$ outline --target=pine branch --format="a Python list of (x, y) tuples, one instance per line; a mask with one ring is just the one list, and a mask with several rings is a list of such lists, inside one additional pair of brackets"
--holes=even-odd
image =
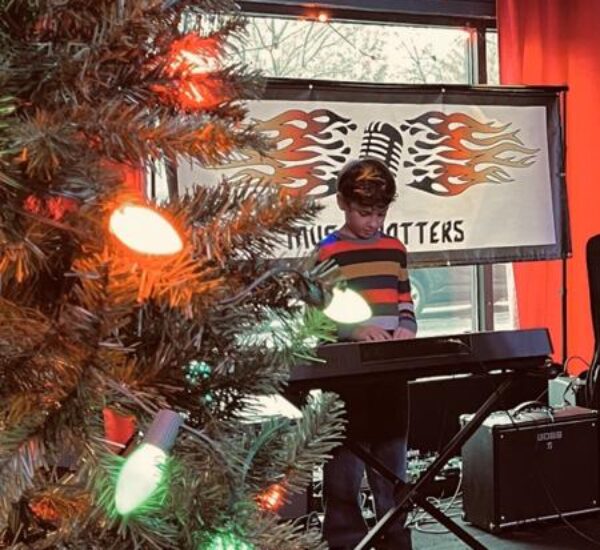
[(282, 522), (277, 516), (271, 515), (267, 515), (259, 520), (258, 525), (251, 534), (251, 539), (256, 546), (262, 550), (324, 550), (328, 547), (322, 540), (319, 530), (315, 529), (308, 529), (300, 523), (286, 522)]
[(0, 428), (0, 534), (6, 528), (8, 520), (8, 513), (12, 504), (18, 501), (26, 490), (33, 486), (34, 477), (38, 468), (45, 466), (45, 448), (41, 439), (35, 435), (46, 420), (40, 415), (36, 417), (31, 416), (19, 426), (8, 429), (1, 423)]
[(287, 434), (287, 443), (275, 460), (287, 460), (287, 483), (291, 491), (303, 489), (312, 479), (312, 470), (315, 464), (319, 463), (330, 457), (330, 451), (341, 443), (344, 420), (342, 420), (343, 406), (335, 394), (325, 393), (318, 397), (310, 397), (306, 406), (302, 410), (303, 415), (296, 427), (295, 433)]
[(4, 361), (18, 358), (29, 353), (40, 346), (50, 329), (50, 323), (48, 318), (38, 310), (21, 306), (6, 299), (0, 298), (0, 356)]
[[(247, 332), (240, 333), (240, 340), (244, 346), (249, 348), (266, 345), (274, 348), (278, 353), (278, 361), (283, 364), (289, 369), (299, 360), (314, 360), (314, 349), (317, 343), (327, 341), (334, 341), (336, 328), (334, 323), (324, 315), (321, 311), (314, 308), (299, 308), (298, 311), (282, 310), (267, 310), (265, 319), (261, 324), (247, 327)], [(239, 329), (244, 329), (242, 324)]]
[(302, 198), (291, 196), (282, 189), (266, 185), (244, 184), (236, 185), (223, 183), (218, 190), (198, 190), (194, 199), (190, 206), (190, 218), (200, 224), (207, 218), (209, 205), (215, 204), (216, 208), (212, 207), (213, 221), (207, 221), (195, 234), (198, 251), (206, 250), (222, 265), (227, 257), (235, 260), (251, 257), (266, 255), (281, 236), (294, 233), (300, 224), (311, 221), (320, 209), (317, 205)]
[[(79, 384), (76, 390), (63, 397), (62, 402), (52, 403), (31, 412), (18, 422), (9, 423), (10, 419), (3, 414), (0, 423), (0, 513), (5, 514), (10, 508), (10, 503), (15, 503), (30, 489), (43, 484), (43, 480), (54, 467), (69, 456), (82, 460), (83, 464), (78, 473), (79, 483), (90, 475), (88, 470), (94, 463), (93, 456), (104, 444), (101, 435), (103, 429), (98, 418), (98, 401), (102, 399), (88, 383)], [(0, 516), (0, 533), (4, 530)]]
[(343, 406), (335, 394), (325, 393), (317, 397), (310, 396), (306, 405), (302, 410), (302, 417), (283, 436), (286, 420), (280, 420), (277, 425), (280, 429), (272, 430), (273, 436), (258, 451), (249, 472), (249, 477), (256, 480), (267, 479), (272, 483), (279, 482), (292, 492), (303, 490), (312, 481), (313, 467), (330, 456), (329, 452), (341, 442), (344, 421), (342, 420)]
[[(124, 166), (140, 170), (160, 159), (186, 159), (209, 166), (237, 157), (239, 148), (264, 154), (270, 144), (246, 118), (244, 99), (257, 97), (262, 87), (258, 73), (226, 60), (244, 26), (232, 0), (134, 0), (0, 1), (0, 247), (0, 536), (14, 547), (79, 549), (196, 548), (215, 533), (231, 531), (258, 548), (321, 548), (317, 533), (303, 533), (261, 511), (255, 498), (271, 481), (285, 479), (286, 487), (294, 491), (308, 480), (312, 466), (336, 445), (341, 425), (339, 405), (327, 396), (305, 409), (298, 423), (274, 420), (258, 428), (247, 401), (253, 396), (277, 393), (283, 388), (295, 359), (312, 357), (315, 338), (326, 339), (331, 327), (315, 312), (304, 312), (289, 303), (306, 289), (298, 286), (320, 275), (296, 265), (273, 275), (266, 257), (280, 239), (314, 217), (319, 208), (280, 189), (250, 182), (222, 185), (155, 209), (171, 222), (185, 243), (181, 253), (162, 258), (133, 254), (107, 230), (109, 217), (117, 206), (139, 198), (120, 191)], [(171, 453), (168, 484), (136, 514), (124, 518), (114, 514), (114, 477), (124, 458), (109, 454), (111, 434), (104, 431), (103, 411), (107, 407), (134, 417), (144, 427), (158, 409), (169, 408), (187, 418)], [(205, 75), (219, 92), (198, 108), (183, 101), (177, 90), (184, 76), (173, 69), (174, 44), (191, 31), (214, 42), (218, 68)], [(14, 522), (4, 530), (9, 514)]]

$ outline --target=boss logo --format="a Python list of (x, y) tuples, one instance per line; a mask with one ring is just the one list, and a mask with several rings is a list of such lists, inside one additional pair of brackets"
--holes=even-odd
[(549, 432), (537, 433), (536, 438), (538, 442), (542, 442), (562, 439), (563, 435), (563, 431), (551, 431), (553, 432)]

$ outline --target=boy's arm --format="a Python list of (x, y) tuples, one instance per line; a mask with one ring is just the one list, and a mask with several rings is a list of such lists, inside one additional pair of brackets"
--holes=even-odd
[(411, 294), (411, 289), (408, 271), (405, 267), (401, 267), (400, 270), (398, 284), (398, 307), (399, 325), (394, 335), (395, 338), (408, 338), (417, 334), (417, 322), (414, 310), (414, 306)]

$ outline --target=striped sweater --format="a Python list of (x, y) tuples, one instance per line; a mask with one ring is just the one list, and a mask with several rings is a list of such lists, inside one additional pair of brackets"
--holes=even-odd
[[(348, 282), (348, 287), (360, 293), (370, 305), (373, 316), (361, 325), (376, 325), (391, 331), (399, 327), (404, 327), (416, 333), (417, 325), (411, 296), (407, 265), (407, 254), (405, 246), (397, 239), (380, 233), (369, 239), (354, 239), (335, 231), (318, 244), (318, 263), (333, 259), (340, 268), (343, 278)], [(340, 325), (338, 330), (340, 338), (348, 338), (353, 329), (359, 325)]]

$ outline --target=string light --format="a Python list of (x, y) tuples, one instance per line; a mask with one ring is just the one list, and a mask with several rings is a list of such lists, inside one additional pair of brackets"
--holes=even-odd
[(332, 300), (322, 312), (336, 322), (344, 324), (350, 324), (362, 322), (368, 320), (372, 315), (371, 309), (365, 299), (357, 292), (348, 288), (343, 289), (338, 287), (334, 287)]
[(167, 57), (166, 73), (171, 78), (171, 82), (165, 85), (159, 84), (153, 85), (152, 89), (184, 109), (195, 111), (212, 109), (227, 100), (223, 84), (217, 74), (221, 66), (219, 58), (219, 42), (213, 37), (203, 37), (191, 32), (172, 44)]
[(137, 253), (153, 255), (171, 255), (180, 252), (183, 248), (183, 241), (173, 226), (166, 219), (153, 209), (147, 207), (131, 204), (124, 204), (115, 209), (109, 219), (109, 229), (123, 244)]
[(115, 497), (115, 506), (118, 513), (122, 515), (128, 515), (141, 506), (155, 491), (161, 482), (168, 453), (174, 444), (179, 428), (183, 422), (183, 418), (172, 410), (162, 409), (156, 415), (141, 445), (128, 457), (119, 474), (117, 481)]
[(251, 544), (241, 539), (231, 532), (218, 532), (209, 541), (204, 543), (198, 550), (254, 550), (254, 546)]
[(324, 290), (323, 285), (298, 269), (283, 265), (275, 267), (264, 273), (250, 285), (237, 294), (220, 302), (224, 305), (232, 305), (240, 301), (266, 280), (286, 272), (293, 273), (298, 276), (299, 280), (298, 284), (299, 298), (306, 303), (315, 307), (324, 308), (323, 313), (336, 322), (344, 324), (353, 324), (368, 320), (372, 315), (371, 308), (363, 297), (357, 292), (346, 287), (335, 286), (331, 293)]
[(256, 497), (257, 502), (261, 509), (272, 512), (277, 512), (282, 507), (285, 502), (286, 490), (280, 483), (274, 483)]
[(168, 68), (169, 76), (173, 77), (184, 74), (202, 74), (212, 72), (218, 70), (220, 66), (218, 55), (219, 47), (216, 38), (201, 37), (194, 33), (191, 33), (175, 41), (171, 45), (169, 54), (170, 62)]

